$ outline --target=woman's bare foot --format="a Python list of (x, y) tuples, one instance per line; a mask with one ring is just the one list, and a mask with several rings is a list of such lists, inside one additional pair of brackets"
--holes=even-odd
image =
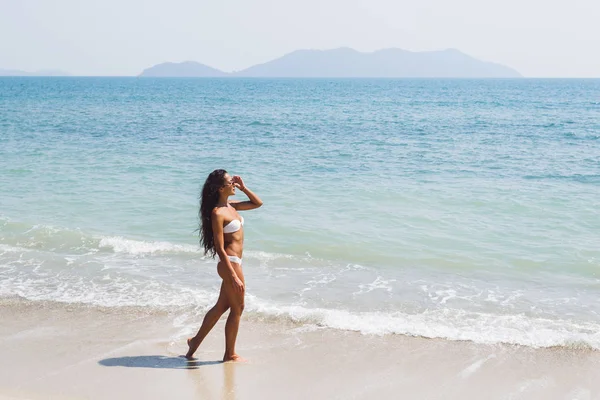
[(194, 359), (193, 355), (197, 349), (199, 345), (200, 344), (197, 344), (193, 343), (194, 338), (188, 338), (187, 341), (187, 343), (189, 347), (189, 349), (186, 355), (184, 356), (188, 359)]
[(247, 362), (248, 360), (236, 354), (234, 354), (230, 356), (225, 355), (223, 359), (223, 362)]

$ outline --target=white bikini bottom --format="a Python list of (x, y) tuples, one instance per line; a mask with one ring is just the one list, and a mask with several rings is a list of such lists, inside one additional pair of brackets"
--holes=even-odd
[(230, 261), (231, 262), (236, 263), (240, 265), (242, 264), (242, 258), (240, 258), (236, 256), (228, 256), (228, 258)]

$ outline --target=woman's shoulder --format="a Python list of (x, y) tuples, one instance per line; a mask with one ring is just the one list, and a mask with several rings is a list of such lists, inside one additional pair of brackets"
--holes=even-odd
[[(229, 207), (221, 206), (216, 206), (218, 207), (214, 207), (212, 211), (212, 216), (226, 216), (229, 212), (230, 208)], [(228, 205), (233, 207), (232, 204), (234, 202), (229, 202)]]
[(224, 212), (222, 207), (214, 207), (211, 213), (212, 217), (217, 217), (225, 215), (223, 214)]

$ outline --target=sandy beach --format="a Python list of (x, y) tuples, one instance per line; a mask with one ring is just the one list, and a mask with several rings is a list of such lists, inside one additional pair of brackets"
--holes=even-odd
[(545, 349), (500, 345), (478, 345), (467, 342), (436, 340), (399, 336), (366, 336), (358, 333), (303, 327), (295, 324), (244, 319), (238, 340), (238, 352), (251, 361), (245, 364), (221, 363), (223, 347), (223, 319), (214, 329), (199, 350), (195, 361), (188, 361), (181, 356), (186, 350), (181, 330), (174, 327), (174, 318), (167, 312), (151, 312), (134, 308), (103, 309), (46, 302), (30, 302), (4, 299), (0, 308), (0, 355), (0, 396), (4, 399), (126, 399), (133, 398), (156, 399), (172, 398), (183, 399), (362, 399), (385, 398), (452, 399), (600, 399), (600, 383), (597, 378), (600, 367), (600, 355), (597, 351), (561, 348)]

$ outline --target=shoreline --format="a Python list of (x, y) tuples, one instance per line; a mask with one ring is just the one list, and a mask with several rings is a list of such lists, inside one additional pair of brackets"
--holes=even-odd
[(399, 393), (409, 398), (505, 399), (510, 398), (544, 399), (591, 398), (600, 395), (600, 383), (596, 378), (600, 365), (600, 352), (586, 349), (554, 348), (539, 349), (510, 345), (483, 345), (474, 343), (402, 336), (371, 336), (353, 332), (326, 329), (308, 330), (297, 324), (243, 319), (238, 337), (238, 351), (249, 363), (222, 363), (224, 317), (214, 328), (196, 354), (197, 360), (189, 362), (182, 357), (186, 350), (185, 337), (201, 323), (182, 320), (174, 313), (137, 308), (107, 309), (58, 303), (12, 300), (0, 302), (0, 348), (2, 371), (0, 378), (0, 398), (33, 399), (107, 399), (140, 397), (149, 399), (178, 398), (276, 399), (281, 398), (397, 398)]

